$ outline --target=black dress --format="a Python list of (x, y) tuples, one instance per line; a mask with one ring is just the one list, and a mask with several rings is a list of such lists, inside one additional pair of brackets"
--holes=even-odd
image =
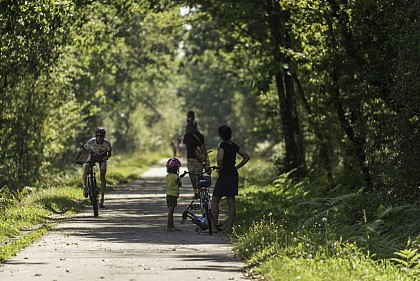
[(224, 141), (220, 143), (219, 147), (224, 150), (223, 163), (213, 192), (213, 196), (220, 197), (226, 196), (231, 197), (238, 195), (238, 172), (235, 166), (236, 162), (236, 155), (239, 150), (239, 146), (234, 142), (230, 143)]

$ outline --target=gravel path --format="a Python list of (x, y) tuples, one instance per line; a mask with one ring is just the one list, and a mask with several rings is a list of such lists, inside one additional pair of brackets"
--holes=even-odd
[(48, 234), (0, 266), (0, 280), (32, 281), (41, 280), (73, 281), (88, 280), (152, 280), (237, 280), (246, 279), (241, 271), (244, 265), (235, 255), (228, 240), (220, 234), (209, 235), (206, 233), (196, 234), (194, 225), (190, 222), (180, 225), (182, 212), (190, 202), (192, 194), (191, 185), (187, 176), (182, 180), (183, 185), (175, 216), (176, 226), (182, 230), (177, 232), (165, 232), (166, 222), (165, 180), (166, 170), (163, 160), (144, 174), (142, 178), (122, 187), (106, 196), (106, 209), (100, 209), (100, 216), (94, 219), (90, 208), (74, 216), (67, 218), (59, 224)]

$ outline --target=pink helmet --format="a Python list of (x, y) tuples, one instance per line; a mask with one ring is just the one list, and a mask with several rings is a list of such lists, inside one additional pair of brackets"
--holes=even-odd
[(177, 168), (181, 167), (181, 163), (178, 159), (173, 157), (174, 158), (170, 158), (166, 163), (166, 167), (169, 168)]

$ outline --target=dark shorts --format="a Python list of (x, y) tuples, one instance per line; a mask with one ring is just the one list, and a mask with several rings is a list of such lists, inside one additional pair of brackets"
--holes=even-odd
[(170, 195), (166, 195), (167, 206), (169, 207), (172, 206), (177, 206), (177, 200), (178, 198), (174, 196)]
[(236, 176), (232, 177), (228, 177), (218, 178), (215, 185), (213, 192), (213, 196), (220, 197), (220, 198), (225, 196), (230, 197), (237, 196), (238, 194), (238, 178), (239, 177)]

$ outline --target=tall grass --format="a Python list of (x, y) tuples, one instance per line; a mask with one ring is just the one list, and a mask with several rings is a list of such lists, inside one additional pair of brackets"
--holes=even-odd
[[(244, 168), (243, 174), (247, 175), (237, 199), (237, 217), (236, 224), (232, 237), (235, 248), (243, 259), (249, 264), (249, 271), (259, 274), (270, 280), (418, 280), (420, 265), (419, 209), (415, 206), (385, 207), (380, 204), (380, 198), (359, 193), (352, 193), (344, 187), (337, 188), (331, 193), (325, 192), (325, 187), (320, 180), (314, 181), (308, 178), (298, 182), (288, 179), (287, 174), (276, 178), (269, 183), (260, 179), (254, 180), (251, 175), (261, 175), (248, 171), (262, 170), (251, 166), (247, 172)], [(415, 238), (408, 246), (403, 244), (410, 236)], [(404, 229), (407, 225), (411, 229)], [(263, 166), (259, 162), (258, 167)]]
[[(66, 215), (72, 214), (79, 211), (84, 206), (88, 204), (81, 196), (81, 189), (74, 186), (66, 186), (32, 189), (28, 188), (14, 195), (14, 199), (7, 204), (1, 207), (0, 220), (0, 262), (4, 261), (22, 248), (26, 246), (50, 229), (50, 225), (53, 221), (51, 216), (55, 214)], [(5, 196), (6, 191), (3, 191), (3, 196)]]

